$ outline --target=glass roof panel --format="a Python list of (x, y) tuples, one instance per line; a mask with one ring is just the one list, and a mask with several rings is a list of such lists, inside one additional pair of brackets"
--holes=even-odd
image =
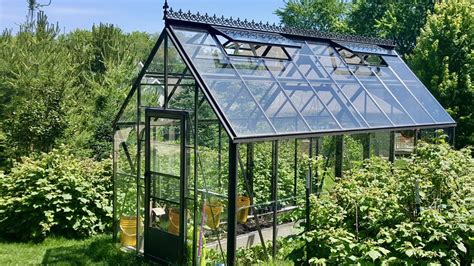
[[(172, 27), (174, 34), (203, 83), (204, 89), (211, 104), (230, 127), (234, 138), (246, 138), (262, 136), (270, 137), (281, 135), (303, 134), (384, 128), (393, 128), (416, 127), (420, 125), (435, 126), (440, 123), (454, 123), (454, 121), (408, 68), (398, 56), (382, 56), (389, 66), (347, 65), (329, 42), (305, 42), (295, 41), (300, 47), (284, 47), (291, 56), (290, 60), (268, 58), (256, 53), (251, 56), (227, 54), (218, 39), (205, 29), (178, 28)], [(246, 30), (223, 28), (240, 33)]]
[(390, 119), (395, 125), (407, 125), (416, 123), (411, 117), (393, 96), (389, 90), (387, 90), (385, 86), (372, 71), (370, 67), (364, 66), (351, 66), (350, 69), (370, 94), (384, 112)]
[(391, 69), (387, 67), (372, 67), (372, 70), (386, 86), (391, 92), (394, 96), (410, 115), (414, 119), (416, 123), (421, 124), (432, 124), (436, 122), (427, 111), (413, 95), (405, 86), (395, 75)]
[[(242, 80), (238, 78), (237, 74), (223, 54), (220, 49), (215, 49), (209, 54), (209, 48), (214, 48), (215, 43), (210, 45), (203, 42), (209, 39), (210, 34), (197, 31), (180, 30), (176, 30), (176, 34), (181, 41), (186, 52), (191, 58), (194, 64), (204, 77), (207, 87), (215, 99), (217, 104), (231, 124), (236, 134), (240, 136), (267, 134), (273, 134), (275, 131), (269, 120), (255, 101)], [(201, 40), (201, 44), (197, 48), (194, 44), (197, 40)]]
[[(298, 112), (286, 93), (281, 88), (278, 82), (275, 80), (262, 59), (248, 58), (240, 59), (232, 58), (231, 62), (248, 87), (250, 91), (254, 96), (267, 116), (268, 116), (278, 133), (299, 132), (310, 132), (310, 130), (303, 118)], [(261, 80), (257, 80), (260, 78), (264, 78)]]
[[(371, 127), (381, 127), (392, 126), (392, 124), (388, 117), (382, 110), (374, 100), (374, 99), (358, 81), (333, 49), (326, 44), (312, 44), (312, 50), (321, 51), (325, 54), (330, 54), (330, 56), (322, 55), (313, 55), (311, 58), (323, 67), (322, 68), (338, 86), (341, 90), (341, 92), (363, 118), (364, 121)], [(326, 48), (320, 48), (317, 46), (326, 46)]]
[(408, 67), (400, 57), (383, 56), (384, 59), (388, 64), (400, 81), (403, 82), (408, 89), (417, 99), (421, 104), (435, 120), (436, 122), (441, 123), (454, 123), (454, 121), (445, 110), (428, 90), (419, 80)]
[(271, 44), (281, 46), (298, 47), (302, 46), (297, 43), (276, 33), (272, 33), (256, 31), (244, 30), (237, 30), (239, 29), (220, 27), (214, 26), (213, 28), (220, 32), (223, 35), (229, 38), (234, 41), (241, 42), (246, 42), (266, 44)]
[[(322, 101), (317, 93), (314, 89), (304, 77), (298, 67), (291, 61), (285, 61), (265, 59), (264, 61), (268, 68), (290, 98), (299, 109), (306, 121), (311, 125), (313, 130), (332, 129), (341, 129), (342, 127), (333, 114), (329, 111), (327, 106)], [(323, 119), (319, 116), (314, 117), (315, 113), (310, 111), (316, 111), (320, 114), (324, 114), (324, 120), (328, 125), (322, 125), (320, 121), (315, 121), (315, 119)], [(302, 94), (301, 91), (305, 91), (305, 94)], [(309, 98), (303, 95), (311, 96)]]

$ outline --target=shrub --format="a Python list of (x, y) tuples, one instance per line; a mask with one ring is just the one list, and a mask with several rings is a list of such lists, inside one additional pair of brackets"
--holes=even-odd
[(18, 240), (41, 240), (50, 235), (59, 235), (69, 237), (83, 237), (102, 232), (109, 226), (112, 218), (111, 197), (112, 199), (110, 160), (99, 162), (89, 159), (78, 159), (66, 147), (62, 146), (58, 149), (55, 149), (48, 153), (43, 153), (22, 158), (22, 162), (16, 164), (8, 175), (0, 174), (0, 225), (2, 237)]
[(474, 193), (474, 162), (469, 149), (457, 151), (438, 139), (436, 144), (419, 143), (417, 151), (405, 164), (391, 164), (385, 160), (375, 157), (366, 161), (360, 169), (355, 169), (334, 185), (330, 192), (311, 196), (311, 227), (309, 231), (295, 237), (283, 239), (281, 246), (285, 251), (279, 259), (290, 259), (298, 265), (307, 261), (311, 264), (411, 264), (456, 264), (467, 265), (473, 261), (474, 209), (473, 203)]

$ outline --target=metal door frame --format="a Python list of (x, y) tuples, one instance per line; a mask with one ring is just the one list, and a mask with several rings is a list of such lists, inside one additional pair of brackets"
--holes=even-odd
[[(144, 236), (144, 256), (157, 261), (174, 264), (181, 264), (186, 262), (186, 235), (187, 231), (186, 224), (186, 191), (188, 175), (188, 154), (187, 149), (189, 137), (189, 128), (188, 123), (190, 114), (186, 111), (155, 108), (146, 108), (145, 111), (145, 207)], [(180, 214), (179, 235), (176, 236), (158, 229), (150, 228), (149, 224), (150, 218), (150, 206), (151, 178), (150, 163), (151, 157), (150, 152), (151, 136), (150, 131), (151, 129), (150, 124), (152, 118), (160, 118), (180, 120), (180, 197), (179, 195)], [(176, 261), (169, 261), (169, 259), (163, 258), (153, 255), (153, 248), (159, 248), (161, 241), (166, 246), (173, 242), (177, 247), (169, 247), (177, 251)], [(152, 234), (162, 235), (165, 239), (153, 239)], [(168, 237), (173, 238), (178, 237), (173, 241), (166, 241)]]

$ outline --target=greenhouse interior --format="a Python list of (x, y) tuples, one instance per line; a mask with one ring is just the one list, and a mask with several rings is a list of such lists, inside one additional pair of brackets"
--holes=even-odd
[(394, 42), (387, 40), (284, 27), (258, 22), (175, 11), (164, 6), (165, 27), (140, 71), (114, 122), (114, 236), (124, 247), (157, 262), (172, 264), (205, 265), (206, 253), (215, 252), (227, 266), (235, 264), (236, 250), (260, 244), (273, 257), (278, 248), (277, 239), (301, 232), (312, 223), (309, 217), (310, 195), (324, 193), (339, 179), (371, 156), (380, 156), (394, 163), (414, 152), (417, 140), (433, 137), (441, 128), (453, 143), (456, 123), (412, 72), (396, 52)]

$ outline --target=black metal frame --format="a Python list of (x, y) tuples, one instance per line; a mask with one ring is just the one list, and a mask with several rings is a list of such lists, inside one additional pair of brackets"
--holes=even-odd
[[(169, 110), (158, 108), (146, 108), (145, 111), (145, 194), (145, 212), (144, 235), (145, 236), (144, 255), (152, 259), (166, 263), (184, 263), (187, 261), (186, 256), (186, 240), (187, 230), (185, 221), (187, 205), (186, 198), (188, 168), (187, 164), (188, 160), (187, 145), (188, 147), (189, 131), (188, 127), (189, 117), (189, 112), (181, 110)], [(175, 243), (181, 243), (177, 246), (166, 250), (176, 249), (178, 254), (178, 261), (167, 261), (162, 258), (153, 255), (153, 252), (149, 252), (149, 248), (159, 248), (156, 241), (152, 246), (153, 239), (148, 235), (151, 235), (150, 229), (148, 222), (150, 219), (150, 199), (151, 179), (150, 160), (151, 156), (150, 151), (150, 146), (151, 142), (150, 135), (150, 124), (151, 118), (162, 118), (180, 120), (180, 194), (179, 198), (180, 214), (179, 233), (177, 242), (173, 239), (177, 238), (169, 233), (159, 232), (161, 237), (165, 237), (166, 239), (158, 239), (162, 241), (165, 240)], [(162, 248), (171, 243), (163, 243)], [(159, 200), (165, 201), (164, 198)], [(170, 237), (166, 237), (167, 233)]]
[[(187, 13), (168, 10), (168, 6), (165, 2), (164, 11), (165, 27), (158, 39), (113, 122), (114, 130), (124, 126), (135, 126), (137, 131), (137, 160), (134, 165), (131, 155), (126, 152), (131, 169), (136, 169), (137, 209), (137, 216), (140, 216), (140, 178), (141, 146), (142, 136), (139, 131), (145, 127), (145, 183), (150, 182), (150, 118), (158, 116), (163, 118), (182, 119), (182, 134), (180, 175), (182, 179), (180, 189), (181, 217), (186, 217), (186, 209), (187, 200), (193, 200), (193, 243), (192, 258), (186, 258), (186, 219), (180, 219), (181, 248), (182, 258), (197, 265), (197, 200), (198, 190), (197, 181), (199, 172), (197, 168), (198, 162), (198, 123), (217, 123), (219, 127), (219, 172), (222, 162), (221, 154), (222, 146), (222, 128), (226, 132), (229, 139), (228, 156), (228, 191), (227, 256), (226, 260), (228, 265), (234, 265), (236, 261), (237, 192), (239, 155), (239, 147), (245, 143), (247, 147), (246, 169), (241, 168), (249, 189), (248, 193), (253, 196), (254, 142), (272, 141), (272, 172), (271, 185), (272, 197), (270, 203), (273, 207), (272, 213), (273, 217), (272, 254), (274, 258), (277, 252), (276, 239), (277, 213), (279, 201), (278, 194), (278, 174), (279, 140), (288, 139), (295, 139), (294, 169), (295, 175), (293, 195), (296, 199), (298, 156), (298, 139), (309, 139), (309, 156), (313, 157), (319, 154), (319, 136), (337, 136), (335, 159), (336, 176), (342, 177), (343, 169), (344, 147), (343, 134), (368, 133), (386, 131), (391, 131), (389, 160), (394, 161), (394, 131), (405, 130), (413, 130), (417, 132), (425, 128), (442, 128), (455, 127), (455, 123), (429, 125), (376, 127), (368, 129), (338, 130), (284, 134), (264, 134), (247, 137), (237, 137), (223, 111), (219, 109), (217, 101), (212, 95), (199, 71), (185, 51), (172, 27), (177, 26), (205, 29), (212, 33), (217, 30), (212, 26), (231, 27), (260, 32), (266, 32), (303, 40), (347, 41), (378, 45), (389, 50), (395, 48), (392, 41), (373, 38), (318, 32), (320, 31), (295, 29), (237, 19)], [(194, 179), (194, 199), (186, 197), (188, 169), (188, 143), (191, 130), (189, 112), (182, 110), (169, 110), (168, 105), (178, 86), (194, 86)], [(141, 122), (141, 88), (142, 80), (146, 76), (164, 79), (165, 98), (163, 108), (145, 108), (145, 122)], [(309, 197), (320, 189), (313, 190), (313, 178), (319, 178), (316, 171), (310, 167), (306, 180), (305, 196), (306, 202), (306, 231), (312, 227), (309, 213), (310, 205)], [(170, 73), (168, 66), (169, 60), (168, 50), (170, 40), (187, 68), (183, 73)], [(161, 45), (164, 45), (164, 72), (146, 72)], [(119, 121), (135, 93), (137, 93), (137, 114), (135, 122)], [(206, 99), (217, 118), (206, 120), (198, 118), (199, 108)], [(364, 158), (370, 157), (370, 137), (364, 141)], [(116, 197), (117, 189), (114, 177), (114, 230), (116, 230)], [(148, 221), (150, 207), (146, 202), (145, 209), (145, 220)], [(114, 173), (117, 173), (117, 155), (114, 150)], [(145, 202), (150, 198), (149, 183), (145, 192)], [(194, 85), (180, 83), (186, 79), (194, 79)], [(169, 77), (178, 78), (177, 84), (169, 84)], [(139, 242), (138, 236), (140, 229), (137, 225), (137, 246)], [(203, 98), (199, 101), (199, 91), (203, 94)], [(168, 85), (175, 86), (168, 92)], [(149, 229), (145, 226), (145, 238)], [(128, 148), (122, 143), (124, 149)], [(114, 149), (116, 144), (114, 139)]]

